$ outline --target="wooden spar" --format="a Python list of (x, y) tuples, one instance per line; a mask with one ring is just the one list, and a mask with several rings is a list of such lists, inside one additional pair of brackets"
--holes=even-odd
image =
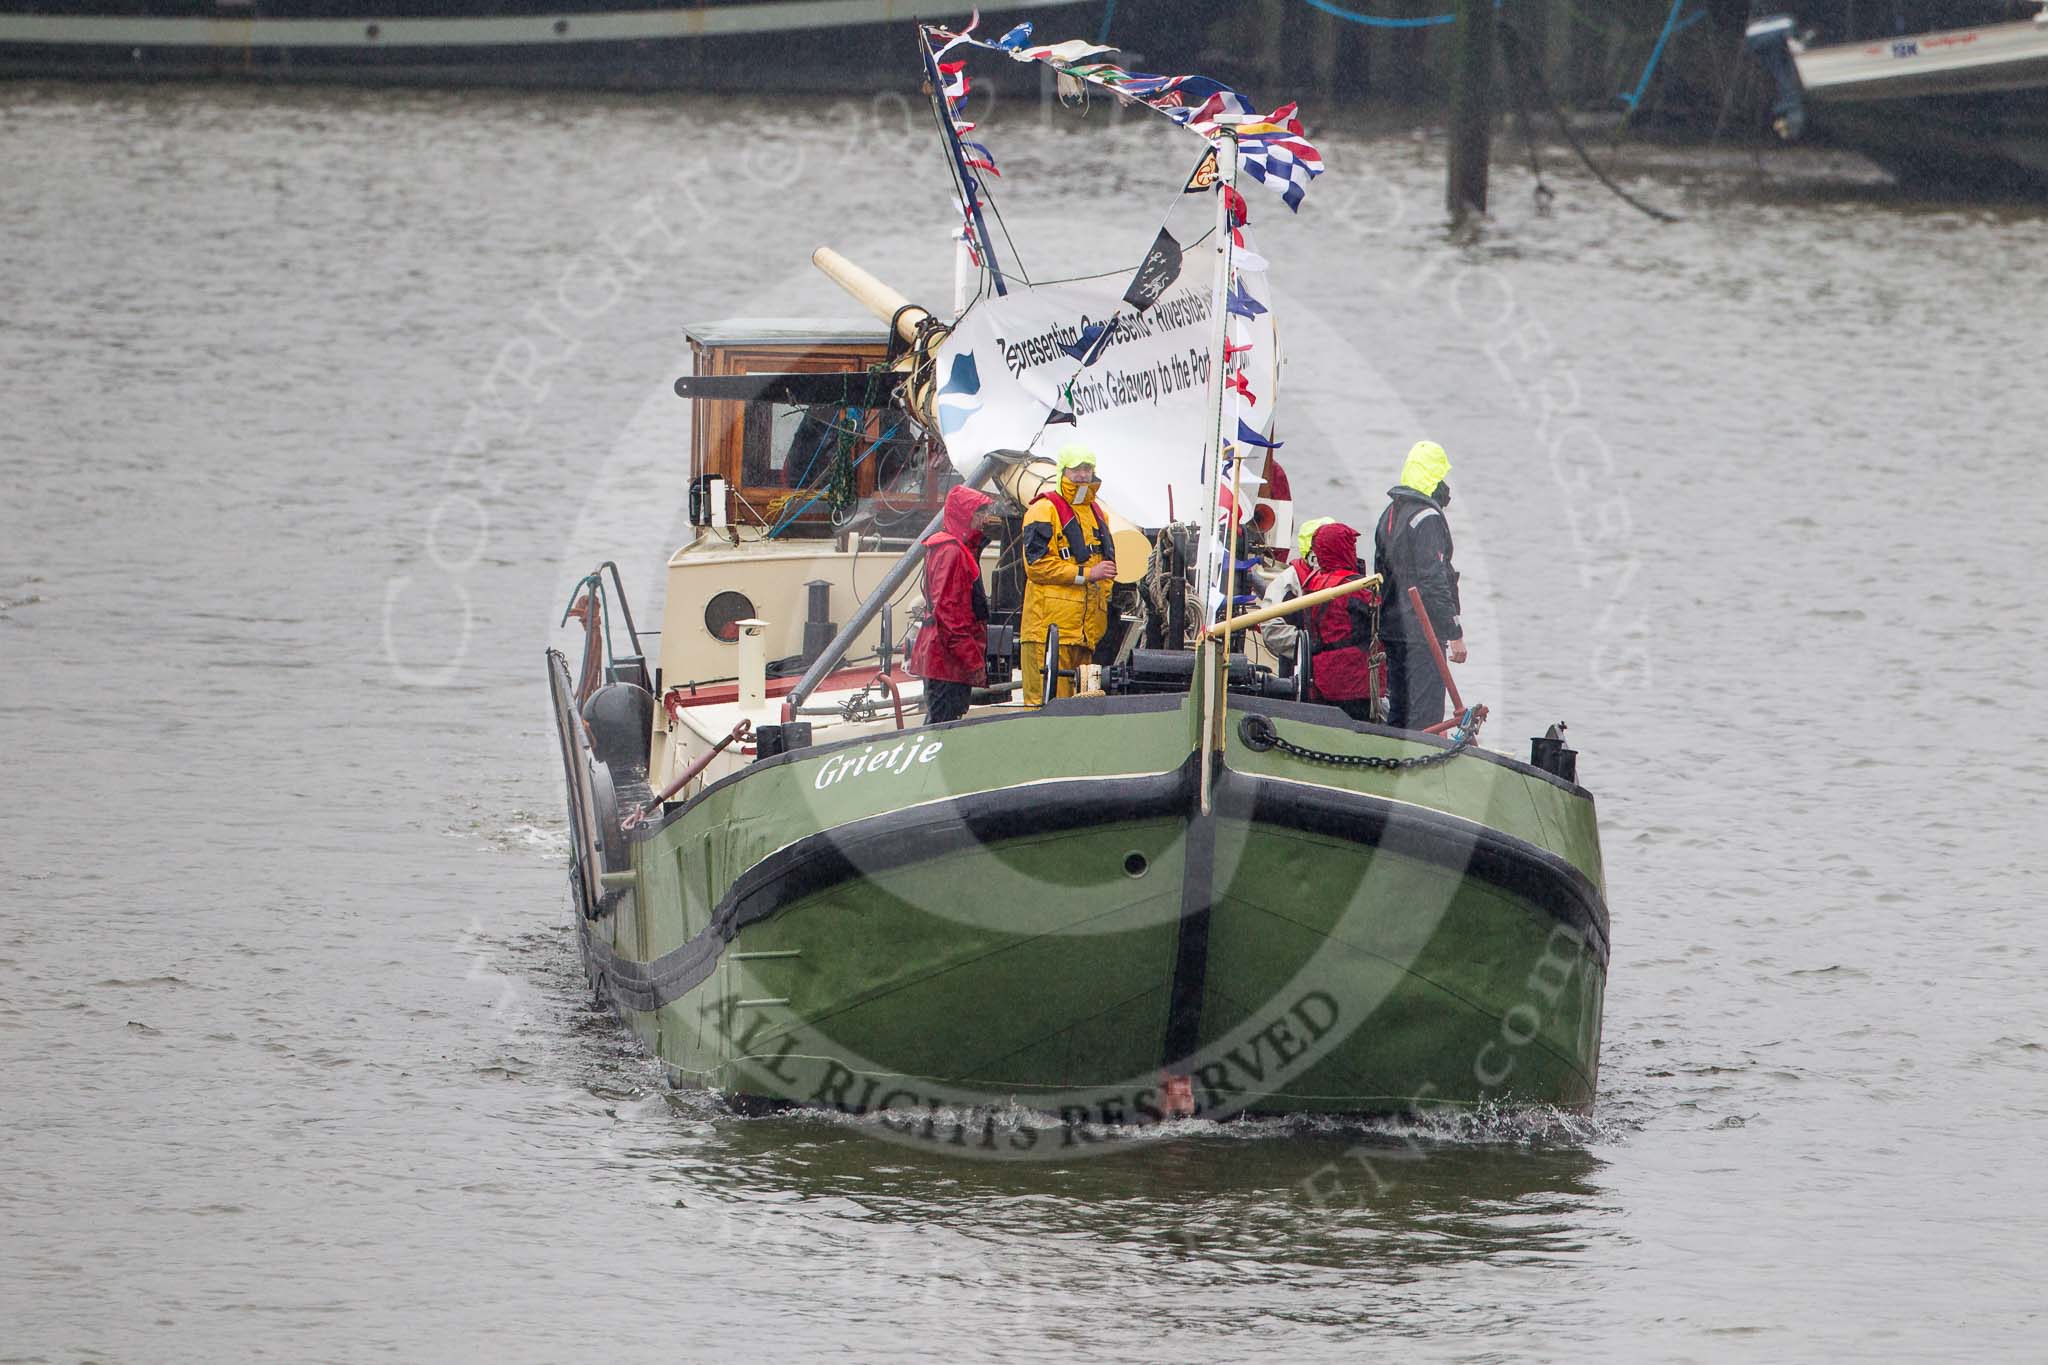
[[(793, 720), (801, 706), (846, 655), (854, 641), (922, 563), (925, 553), (924, 538), (943, 529), (943, 509), (939, 510), (818, 657), (786, 696), (782, 714), (784, 721)], [(813, 252), (812, 263), (865, 307), (894, 326), (905, 342), (915, 341), (921, 324), (931, 314), (834, 250), (822, 246)], [(991, 454), (964, 481), (969, 488), (982, 487), (1000, 470), (1005, 460)]]
[[(1242, 461), (1241, 457), (1232, 462), (1230, 528), (1227, 534), (1228, 547), (1225, 570), (1225, 582), (1223, 598), (1223, 611), (1227, 614), (1236, 606), (1237, 562), (1237, 530), (1242, 518), (1241, 485)], [(1228, 635), (1224, 639), (1224, 654), (1228, 655)]]
[(932, 316), (928, 310), (912, 303), (904, 296), (833, 249), (820, 246), (812, 255), (813, 264), (863, 306), (880, 319), (893, 325), (901, 339), (906, 343), (915, 341), (919, 323)]
[[(915, 344), (924, 325), (934, 319), (932, 314), (832, 248), (822, 246), (813, 251), (812, 262), (819, 270), (877, 317), (892, 325), (907, 349), (893, 367), (911, 374), (914, 381), (906, 386), (906, 395), (912, 414), (928, 429), (936, 429), (931, 407), (936, 387), (932, 366), (921, 364), (923, 358)], [(944, 334), (935, 330), (934, 337)]]
[(1222, 481), (1221, 472), (1225, 400), (1223, 372), (1228, 340), (1228, 298), (1231, 240), (1227, 191), (1234, 188), (1238, 165), (1238, 152), (1235, 139), (1225, 135), (1216, 142), (1217, 162), (1215, 248), (1215, 273), (1210, 297), (1215, 328), (1211, 338), (1209, 392), (1212, 417), (1210, 435), (1204, 454), (1206, 482), (1206, 512), (1201, 526), (1200, 555), (1197, 588), (1206, 601), (1206, 594), (1221, 586), (1221, 541), (1217, 531)]
[(1240, 163), (1236, 140), (1227, 133), (1216, 140), (1217, 169), (1216, 200), (1216, 274), (1211, 288), (1215, 329), (1211, 347), (1209, 385), (1213, 417), (1205, 460), (1208, 486), (1206, 514), (1199, 541), (1201, 552), (1197, 586), (1206, 627), (1198, 645), (1197, 671), (1202, 680), (1203, 704), (1198, 811), (1205, 816), (1211, 813), (1217, 746), (1222, 742), (1223, 714), (1227, 699), (1227, 650), (1206, 631), (1210, 594), (1220, 586), (1222, 539), (1217, 527), (1222, 483), (1222, 451), (1224, 436), (1224, 371), (1228, 350), (1228, 293), (1232, 239), (1229, 212), (1229, 192), (1234, 190)]
[(1457, 49), (1455, 54), (1447, 173), (1446, 206), (1453, 221), (1462, 222), (1474, 212), (1483, 216), (1487, 207), (1492, 113), (1491, 96), (1495, 59), (1495, 0), (1456, 0)]
[[(877, 317), (894, 322), (904, 342), (915, 342), (919, 324), (932, 314), (828, 246), (813, 251), (813, 264)], [(1117, 583), (1140, 583), (1148, 570), (1151, 557), (1151, 538), (1109, 506), (1104, 506), (1119, 568)], [(1041, 457), (1019, 462), (998, 473), (997, 484), (1005, 494), (1023, 506), (1048, 489), (1056, 489), (1057, 475), (1052, 462)], [(914, 394), (915, 411), (924, 412), (924, 397)]]
[(1241, 616), (1217, 623), (1207, 629), (1210, 636), (1225, 636), (1252, 628), (1274, 619), (1307, 610), (1366, 589), (1379, 587), (1383, 580), (1380, 575), (1375, 574), (1294, 598), (1274, 606), (1258, 608)]

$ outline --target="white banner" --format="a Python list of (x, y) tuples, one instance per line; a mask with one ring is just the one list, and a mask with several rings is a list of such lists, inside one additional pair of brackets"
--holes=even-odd
[[(938, 353), (939, 392), (934, 402), (949, 456), (964, 475), (992, 450), (1029, 450), (1049, 458), (1069, 442), (1087, 445), (1099, 455), (1104, 502), (1136, 524), (1155, 529), (1171, 520), (1200, 521), (1206, 506), (1203, 457), (1215, 430), (1210, 384), (1213, 341), (1213, 245), (1206, 242), (1188, 251), (1183, 269), (1142, 313), (1125, 300), (1131, 275), (1033, 287), (1012, 282), (1008, 295), (987, 295), (968, 309)], [(1232, 357), (1231, 368), (1243, 371), (1256, 405), (1230, 394), (1225, 405), (1225, 439), (1235, 440), (1238, 415), (1261, 434), (1270, 432), (1278, 357), (1273, 315), (1268, 310), (1253, 318), (1231, 317), (1231, 344), (1251, 348)], [(1261, 304), (1268, 298), (1263, 274), (1239, 272), (1241, 288)], [(1095, 324), (1108, 324), (1112, 332), (1094, 348), (1087, 343)], [(1084, 367), (1073, 352), (1092, 352), (1092, 362)], [(1047, 422), (1062, 413), (1075, 420)]]

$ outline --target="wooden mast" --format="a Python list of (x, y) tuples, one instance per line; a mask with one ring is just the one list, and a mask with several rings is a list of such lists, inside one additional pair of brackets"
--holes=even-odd
[(1212, 416), (1210, 441), (1205, 456), (1207, 491), (1205, 518), (1201, 529), (1197, 593), (1204, 615), (1196, 665), (1203, 693), (1199, 796), (1201, 815), (1210, 814), (1216, 751), (1222, 742), (1228, 664), (1227, 641), (1208, 634), (1212, 595), (1222, 587), (1224, 558), (1231, 553), (1218, 530), (1223, 465), (1225, 389), (1224, 375), (1229, 329), (1228, 301), (1232, 242), (1229, 204), (1240, 164), (1236, 138), (1225, 131), (1216, 141), (1217, 166), (1215, 248), (1215, 276), (1212, 285), (1213, 332), (1211, 342), (1209, 388)]

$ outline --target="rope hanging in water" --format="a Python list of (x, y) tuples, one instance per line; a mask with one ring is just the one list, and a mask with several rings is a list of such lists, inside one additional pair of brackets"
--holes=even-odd
[(1555, 194), (1545, 182), (1532, 119), (1528, 110), (1522, 72), (1516, 63), (1508, 62), (1507, 67), (1510, 88), (1514, 98), (1535, 185), (1536, 208), (1539, 216), (1548, 215)]
[[(1642, 202), (1620, 187), (1594, 162), (1569, 125), (1550, 92), (1539, 66), (1531, 62), (1524, 38), (1510, 20), (1500, 19), (1497, 26), (1507, 46), (1513, 49), (1512, 60), (1519, 63), (1534, 80), (1536, 88), (1561, 133), (1586, 168), (1609, 191), (1639, 211), (1661, 222), (1676, 223), (1682, 219)], [(1455, 24), (1456, 13), (1410, 18), (1389, 18), (1361, 13), (1338, 5), (1329, 0), (1304, 0), (1310, 7), (1343, 20), (1372, 27), (1390, 29), (1414, 29)], [(1528, 117), (1524, 113), (1523, 124), (1530, 138), (1529, 147), (1532, 169), (1537, 179), (1539, 209), (1546, 208), (1553, 194), (1543, 183)], [(1510, 77), (1518, 103), (1522, 100), (1521, 76), (1511, 66)], [(1506, 0), (1495, 0), (1495, 10), (1502, 9)]]
[(1511, 60), (1519, 62), (1529, 77), (1560, 132), (1589, 172), (1614, 195), (1647, 216), (1665, 223), (1678, 223), (1682, 219), (1639, 200), (1615, 183), (1593, 160), (1573, 131), (1550, 91), (1539, 64), (1531, 59), (1526, 38), (1511, 21), (1501, 20), (1498, 27), (1506, 48), (1512, 50)]

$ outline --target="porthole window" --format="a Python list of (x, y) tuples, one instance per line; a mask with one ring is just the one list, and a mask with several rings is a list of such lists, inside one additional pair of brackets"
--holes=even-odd
[(707, 630), (717, 639), (727, 642), (737, 641), (739, 633), (737, 623), (757, 616), (755, 606), (744, 594), (734, 591), (725, 591), (714, 596), (706, 606), (704, 620)]

